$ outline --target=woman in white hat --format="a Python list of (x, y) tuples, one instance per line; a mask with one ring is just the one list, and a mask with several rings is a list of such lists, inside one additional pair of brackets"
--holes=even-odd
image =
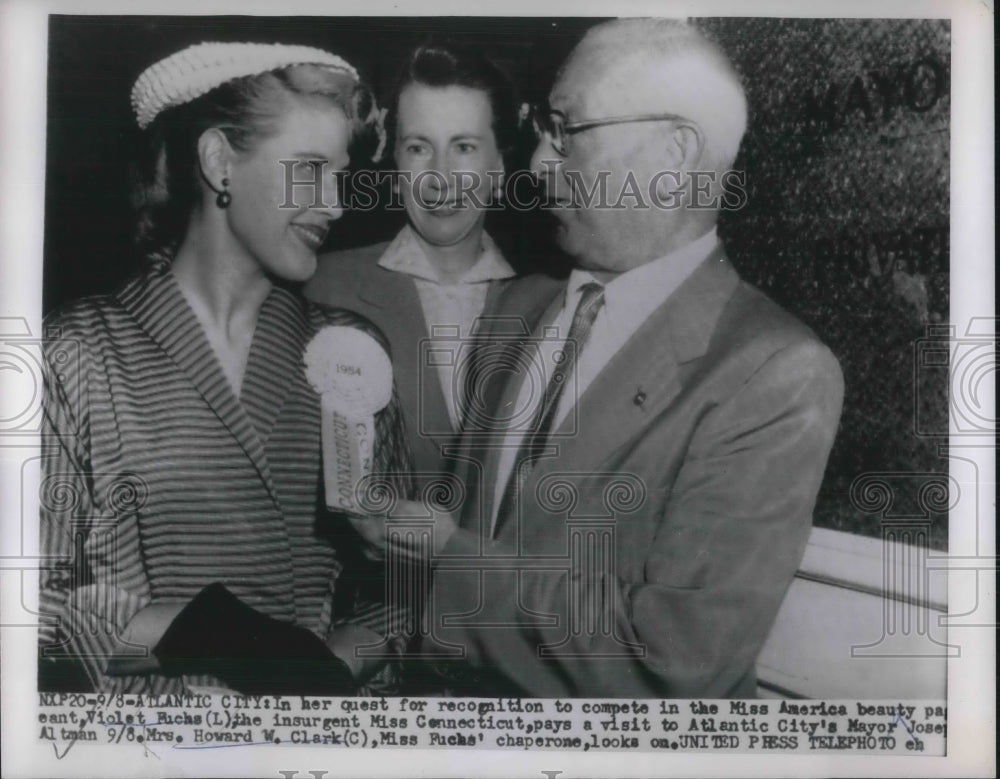
[[(348, 165), (348, 146), (374, 126), (378, 111), (354, 68), (332, 53), (308, 47), (241, 43), (204, 43), (185, 49), (145, 70), (134, 86), (131, 103), (150, 148), (140, 186), (138, 234), (148, 262), (114, 294), (78, 301), (47, 322), (45, 427), (46, 454), (41, 497), (41, 551), (50, 562), (41, 586), (43, 660), (71, 657), (82, 662), (88, 686), (101, 691), (162, 693), (222, 683), (243, 691), (343, 693), (370, 669), (360, 667), (352, 650), (357, 643), (379, 643), (379, 624), (364, 625), (335, 612), (333, 595), (342, 563), (337, 559), (333, 523), (325, 512), (319, 397), (302, 363), (305, 347), (320, 330), (335, 349), (343, 327), (369, 335), (370, 351), (382, 353), (385, 338), (368, 320), (346, 311), (315, 308), (285, 287), (310, 278), (329, 225), (341, 215), (332, 174)], [(384, 473), (401, 494), (408, 490), (408, 454), (390, 374), (364, 378), (378, 385), (360, 389), (390, 399), (371, 412), (370, 470)], [(315, 191), (288, 198), (287, 181), (309, 179), (318, 171)], [(355, 361), (372, 363), (373, 354), (354, 355)], [(336, 352), (319, 359), (351, 361)]]

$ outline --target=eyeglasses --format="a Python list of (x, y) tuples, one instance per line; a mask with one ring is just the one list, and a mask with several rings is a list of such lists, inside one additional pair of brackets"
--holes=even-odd
[(600, 127), (620, 124), (659, 121), (678, 121), (690, 123), (685, 117), (671, 114), (648, 114), (620, 116), (574, 122), (568, 122), (566, 116), (560, 111), (543, 106), (532, 106), (531, 117), (535, 133), (538, 139), (547, 138), (559, 156), (566, 157), (569, 153), (569, 135)]

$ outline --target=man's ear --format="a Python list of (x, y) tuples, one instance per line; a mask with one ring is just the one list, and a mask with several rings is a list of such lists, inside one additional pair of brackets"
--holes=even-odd
[(687, 122), (676, 123), (668, 137), (668, 152), (671, 158), (673, 169), (685, 173), (697, 169), (702, 162), (702, 157), (704, 149), (704, 134), (696, 124)]
[(202, 177), (210, 188), (217, 192), (224, 190), (223, 179), (229, 179), (231, 163), (235, 155), (228, 139), (222, 131), (217, 128), (209, 128), (203, 132), (198, 141), (198, 154), (199, 166)]

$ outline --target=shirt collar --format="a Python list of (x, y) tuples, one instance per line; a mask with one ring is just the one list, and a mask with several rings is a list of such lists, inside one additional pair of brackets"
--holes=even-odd
[[(389, 245), (378, 261), (379, 266), (392, 271), (437, 284), (442, 284), (437, 271), (431, 263), (411, 227), (407, 224)], [(472, 284), (510, 278), (517, 274), (506, 260), (490, 236), (484, 231), (482, 235), (482, 246), (480, 256), (476, 263), (463, 274), (456, 284)]]
[[(718, 245), (717, 230), (713, 227), (710, 231), (679, 249), (621, 274), (605, 284), (605, 312), (610, 319), (641, 322), (677, 290), (683, 282), (708, 256)], [(567, 303), (576, 301), (583, 285), (597, 281), (590, 272), (580, 269), (573, 269), (567, 283)]]

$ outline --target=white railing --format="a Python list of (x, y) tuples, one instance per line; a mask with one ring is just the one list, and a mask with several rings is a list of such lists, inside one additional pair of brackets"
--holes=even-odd
[(772, 631), (758, 661), (759, 694), (763, 697), (786, 697), (860, 699), (945, 699), (946, 659), (958, 652), (946, 643), (946, 631), (938, 622), (947, 610), (946, 571), (927, 563), (930, 559), (946, 555), (925, 546), (869, 538), (816, 527), (811, 535), (801, 567), (787, 594)]

